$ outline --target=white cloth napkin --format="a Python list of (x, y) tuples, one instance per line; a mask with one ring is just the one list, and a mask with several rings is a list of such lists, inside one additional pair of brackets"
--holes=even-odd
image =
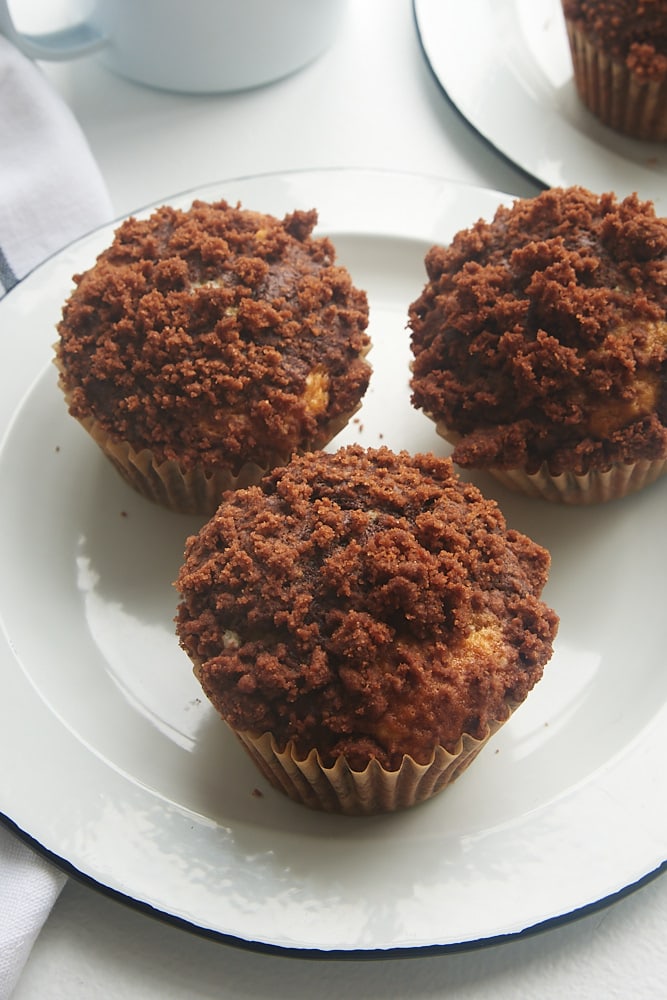
[[(113, 218), (109, 197), (90, 150), (74, 117), (39, 68), (18, 52), (6, 39), (0, 36), (0, 299), (41, 261), (76, 238)], [(0, 826), (0, 1000), (6, 1000), (13, 991), (34, 942), (65, 881), (65, 876), (7, 829)], [(0, 313), (0, 338), (3, 332)]]
[(109, 196), (86, 141), (71, 111), (51, 86), (40, 69), (21, 54), (4, 38), (0, 36), (0, 297), (42, 260), (71, 241), (113, 217)]
[(5, 828), (0, 826), (0, 999), (5, 1000), (11, 996), (35, 940), (65, 882), (65, 875), (49, 862), (38, 855)]

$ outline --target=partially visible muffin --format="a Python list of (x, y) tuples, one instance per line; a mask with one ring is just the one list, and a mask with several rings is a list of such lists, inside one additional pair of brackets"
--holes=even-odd
[(195, 201), (188, 211), (163, 205), (144, 220), (127, 219), (91, 269), (75, 277), (76, 288), (64, 306), (55, 356), (70, 413), (86, 428), (123, 475), (142, 494), (174, 510), (209, 514), (216, 508), (223, 490), (255, 482), (269, 469), (287, 461), (294, 452), (323, 447), (343, 427), (360, 404), (369, 382), (368, 302), (365, 293), (355, 287), (346, 268), (335, 263), (335, 248), (329, 239), (312, 237), (317, 211), (294, 211), (282, 220), (221, 201), (213, 203)]
[(656, 216), (653, 206), (633, 195), (618, 201), (613, 194), (596, 195), (580, 187), (553, 189), (499, 208), (491, 221), (481, 221), (457, 234), (449, 247), (434, 246), (426, 255), (427, 284), (408, 310), (413, 354), (412, 401), (435, 421), (440, 434), (454, 444), (452, 458), (462, 467), (487, 471), (511, 488), (548, 499), (574, 503), (597, 502), (621, 496), (647, 485), (667, 470), (667, 220)]
[(205, 693), (271, 782), (292, 798), (315, 808), (352, 814), (391, 811), (425, 800), (452, 782), (536, 685), (551, 654), (558, 618), (540, 599), (551, 561), (547, 551), (508, 527), (498, 506), (456, 475), (449, 459), (355, 446), (301, 456), (248, 489), (226, 494), (216, 514), (189, 541), (176, 585), (181, 595), (176, 622), (179, 637)]
[(667, 0), (561, 0), (572, 58), (576, 89), (583, 104), (610, 128), (639, 139), (659, 141), (667, 141)]

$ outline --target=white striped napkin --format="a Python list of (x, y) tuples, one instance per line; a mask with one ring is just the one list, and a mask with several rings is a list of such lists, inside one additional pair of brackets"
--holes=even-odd
[[(112, 218), (111, 203), (95, 161), (74, 116), (37, 66), (18, 52), (6, 39), (0, 36), (0, 298), (46, 257), (80, 236)], [(65, 881), (65, 876), (6, 828), (0, 826), (0, 1000), (6, 1000), (13, 991), (34, 942)]]
[(71, 111), (51, 86), (39, 68), (20, 53), (0, 35), (0, 297), (37, 264), (72, 240), (112, 218), (111, 204), (104, 184), (87, 143)]

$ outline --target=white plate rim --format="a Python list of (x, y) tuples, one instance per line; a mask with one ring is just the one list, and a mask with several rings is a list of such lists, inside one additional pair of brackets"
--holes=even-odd
[[(571, 824), (573, 814), (578, 817), (572, 841), (581, 848), (580, 811), (601, 821), (618, 814), (618, 789), (626, 796), (622, 809), (635, 808), (637, 818), (627, 831), (633, 841), (639, 828), (649, 829), (638, 847), (634, 842), (632, 860), (624, 857), (623, 870), (599, 871), (596, 886), (572, 897), (571, 904), (542, 902), (497, 927), (484, 926), (461, 935), (454, 926), (438, 927), (435, 940), (366, 940), (340, 947), (334, 940), (294, 942), (270, 934), (236, 933), (233, 927), (215, 926), (210, 919), (201, 922), (176, 910), (166, 894), (128, 893), (126, 885), (91, 865), (89, 858), (65, 857), (28, 796), (18, 808), (0, 793), (0, 810), (5, 822), (72, 874), (112, 895), (167, 920), (241, 946), (304, 955), (378, 956), (423, 954), (431, 950), (458, 949), (494, 943), (545, 928), (620, 897), (664, 869), (667, 837), (667, 811), (655, 795), (651, 804), (645, 801), (648, 786), (657, 786), (663, 778), (655, 762), (664, 756), (664, 723), (667, 707), (663, 705), (650, 726), (597, 774), (594, 781), (583, 782), (551, 804), (547, 840), (552, 848)], [(479, 215), (509, 196), (431, 176), (387, 172), (327, 169), (226, 180), (177, 195), (170, 202), (183, 203), (194, 197), (226, 196), (231, 189), (260, 193), (265, 185), (286, 184), (290, 191), (318, 192), (325, 205), (333, 188), (332, 204), (340, 208), (342, 196), (365, 197), (364, 212), (353, 212), (345, 221), (363, 235), (368, 231), (368, 216), (374, 219), (374, 235), (435, 241), (446, 236), (447, 212), (479, 206)], [(79, 240), (43, 264), (0, 302), (0, 318), (30, 313), (30, 296), (55, 275), (61, 284), (64, 272), (72, 273), (71, 264), (90, 257), (91, 249), (104, 247), (116, 222)], [(19, 670), (4, 682), (8, 703), (28, 705), (38, 728), (56, 741), (63, 765), (79, 764), (86, 750), (35, 695)], [(156, 800), (149, 789), (130, 783), (126, 776), (89, 754), (84, 765), (103, 777), (124, 802), (137, 798), (177, 822), (194, 819), (178, 809), (178, 805)], [(40, 760), (34, 747), (27, 746), (14, 712), (5, 707), (0, 710), (0, 746), (5, 753), (14, 751), (13, 741), (20, 743), (26, 757), (21, 764), (26, 781)], [(0, 412), (0, 429), (6, 442), (14, 412)], [(402, 197), (400, 218), (385, 212), (388, 197), (393, 205), (397, 196)], [(2, 657), (16, 658), (3, 630)], [(501, 826), (492, 834), (506, 844), (511, 832)], [(648, 780), (637, 782), (637, 767), (645, 775), (649, 770)], [(535, 858), (528, 867), (532, 876), (540, 862)]]

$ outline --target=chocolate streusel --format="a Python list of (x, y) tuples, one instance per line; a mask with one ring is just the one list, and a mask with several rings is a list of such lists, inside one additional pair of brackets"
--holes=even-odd
[(664, 462), (667, 456), (667, 220), (656, 216), (652, 204), (633, 195), (621, 200), (609, 193), (598, 196), (580, 187), (552, 190), (498, 209), (494, 217), (457, 234), (449, 247), (432, 247), (426, 258), (428, 282), (409, 312), (413, 353), (412, 402), (435, 420), (443, 434), (456, 442), (452, 456), (459, 465), (494, 470), (521, 468), (532, 475), (546, 465), (551, 476), (569, 473), (580, 475), (638, 462)]
[(248, 489), (227, 494), (215, 515), (189, 542), (176, 585), (182, 596), (176, 621), (181, 645), (190, 656), (206, 695), (233, 730), (259, 737), (270, 732), (279, 753), (289, 744), (300, 761), (315, 751), (322, 767), (333, 767), (341, 757), (353, 771), (363, 771), (373, 759), (389, 771), (399, 770), (405, 757), (427, 766), (439, 747), (456, 756), (466, 735), (481, 744), (541, 678), (557, 627), (557, 616), (540, 599), (550, 563), (547, 551), (507, 526), (497, 505), (458, 478), (449, 459), (349, 446), (332, 454), (315, 453), (299, 457)]
[(143, 220), (131, 218), (120, 226), (111, 245), (88, 272), (75, 276), (76, 288), (64, 308), (56, 357), (71, 414), (115, 446), (127, 442), (135, 456), (149, 450), (153, 467), (173, 462), (184, 475), (198, 469), (207, 478), (222, 472), (246, 483), (296, 451), (323, 446), (351, 417), (367, 387), (371, 371), (364, 357), (369, 347), (366, 293), (354, 287), (347, 269), (335, 264), (335, 249), (329, 239), (312, 237), (317, 211), (296, 211), (281, 220), (220, 201), (212, 204), (196, 200), (187, 212), (165, 205)]

